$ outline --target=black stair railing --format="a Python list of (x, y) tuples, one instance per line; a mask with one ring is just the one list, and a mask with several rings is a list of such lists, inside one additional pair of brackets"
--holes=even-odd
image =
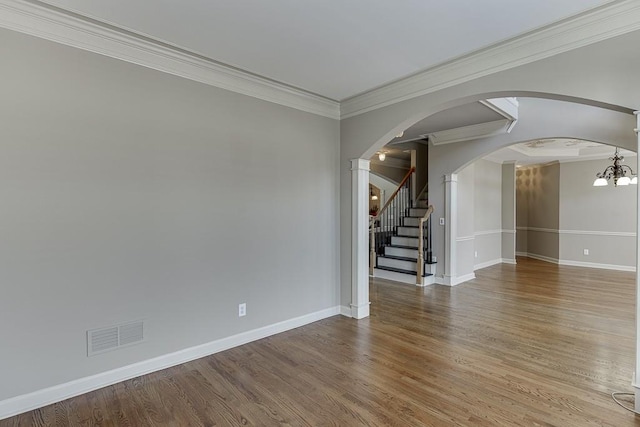
[(377, 262), (376, 254), (380, 254), (386, 244), (390, 244), (391, 238), (402, 223), (402, 219), (409, 214), (409, 209), (413, 207), (412, 190), (412, 181), (411, 177), (415, 172), (415, 168), (412, 167), (405, 176), (395, 191), (387, 201), (381, 210), (375, 215), (370, 215), (370, 274), (373, 275), (373, 270)]

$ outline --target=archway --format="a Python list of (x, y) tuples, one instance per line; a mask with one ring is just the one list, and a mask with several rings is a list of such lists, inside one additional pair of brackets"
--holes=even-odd
[[(560, 136), (601, 142), (636, 150), (636, 141), (633, 133), (634, 121), (629, 109), (594, 102), (582, 103), (583, 99), (569, 99), (559, 96), (564, 100), (555, 100), (553, 95), (545, 93), (543, 97), (530, 97), (520, 98), (520, 118), (512, 133), (460, 143), (432, 147), (429, 157), (429, 200), (435, 207), (434, 217), (444, 219), (444, 226), (434, 228), (434, 252), (439, 262), (438, 270), (444, 272), (436, 281), (445, 284), (455, 284), (457, 280), (455, 261), (456, 246), (453, 240), (455, 235), (455, 208), (450, 202), (456, 199), (457, 186), (455, 173), (475, 159), (497, 149), (522, 141)], [(351, 254), (351, 304), (353, 317), (359, 318), (368, 316), (368, 263), (367, 226), (364, 203), (367, 199), (368, 177), (368, 161), (362, 158), (352, 160), (351, 179), (352, 183), (351, 206), (352, 241)], [(410, 119), (401, 120), (373, 144), (360, 155), (367, 156), (379, 149), (409, 123), (415, 123), (426, 117), (421, 114), (412, 114)], [(539, 96), (544, 94), (518, 92), (514, 93), (494, 92), (489, 94), (470, 96), (433, 107), (430, 114), (435, 114), (437, 108), (463, 105), (464, 102), (502, 95), (526, 94)]]

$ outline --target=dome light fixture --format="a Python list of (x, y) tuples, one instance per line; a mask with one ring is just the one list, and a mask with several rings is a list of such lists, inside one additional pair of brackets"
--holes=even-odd
[(384, 161), (386, 158), (386, 153), (384, 152), (378, 152), (378, 157), (380, 161)]

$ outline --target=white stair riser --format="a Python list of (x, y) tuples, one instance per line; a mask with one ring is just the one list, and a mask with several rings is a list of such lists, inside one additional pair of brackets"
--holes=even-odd
[(418, 247), (418, 238), (407, 237), (393, 236), (392, 236), (391, 240), (391, 244), (393, 245), (404, 246)]
[(419, 228), (415, 228), (409, 227), (400, 226), (397, 230), (397, 234), (399, 235), (410, 236), (419, 236)]
[(413, 271), (416, 271), (416, 262), (386, 258), (382, 257), (378, 257), (378, 265), (388, 267)]
[(405, 257), (413, 258), (417, 259), (418, 256), (417, 249), (396, 248), (392, 247), (385, 247), (385, 255), (387, 255)]
[(436, 268), (437, 264), (425, 264), (425, 273), (431, 274), (435, 276), (436, 274)]
[(421, 278), (422, 283), (416, 284), (416, 276), (412, 275), (384, 270), (378, 269), (374, 269), (374, 277), (379, 278), (400, 282), (413, 285), (422, 286), (426, 286), (434, 283), (435, 277), (433, 276), (429, 276)]
[(430, 285), (435, 283), (435, 273), (434, 275), (423, 277), (422, 284), (422, 286), (425, 286)]

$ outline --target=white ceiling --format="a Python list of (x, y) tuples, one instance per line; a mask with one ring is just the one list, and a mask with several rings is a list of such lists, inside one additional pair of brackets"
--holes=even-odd
[(525, 1), (503, 0), (406, 0), (389, 1), (377, 0), (140, 0), (44, 0), (47, 3), (169, 43), (203, 55), (217, 61), (336, 100), (344, 99), (471, 52), (606, 3), (611, 0), (547, 0)]
[[(501, 149), (485, 157), (485, 159), (498, 163), (511, 162), (516, 162), (517, 165), (524, 165), (543, 164), (555, 161), (574, 161), (594, 159), (601, 159), (613, 156), (616, 147), (614, 147), (589, 141), (562, 138), (556, 139), (544, 139), (525, 142)], [(623, 156), (628, 157), (636, 156), (636, 153), (621, 148), (620, 152)]]

